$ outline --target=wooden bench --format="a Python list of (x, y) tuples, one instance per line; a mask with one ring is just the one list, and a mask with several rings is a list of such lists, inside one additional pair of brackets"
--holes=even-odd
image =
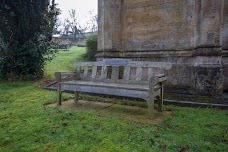
[(158, 110), (163, 112), (163, 84), (166, 80), (166, 76), (163, 74), (165, 69), (167, 70), (171, 68), (171, 63), (161, 62), (146, 62), (134, 61), (123, 59), (107, 59), (102, 61), (96, 62), (79, 62), (75, 64), (76, 70), (75, 72), (56, 72), (55, 76), (57, 80), (57, 105), (61, 105), (61, 93), (64, 91), (70, 91), (75, 93), (75, 100), (78, 101), (78, 93), (82, 92), (85, 93), (101, 94), (118, 96), (127, 97), (140, 98), (146, 100), (148, 105), (148, 111), (150, 116), (154, 108), (154, 98), (157, 97), (158, 101)]

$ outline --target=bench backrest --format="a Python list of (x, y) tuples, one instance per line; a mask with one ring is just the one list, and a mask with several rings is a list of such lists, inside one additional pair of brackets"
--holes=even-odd
[(151, 76), (164, 73), (164, 69), (168, 70), (169, 69), (171, 68), (171, 63), (165, 62), (155, 62), (137, 61), (133, 61), (126, 59), (106, 59), (102, 61), (92, 62), (78, 62), (73, 65), (77, 68), (77, 72), (81, 73), (81, 78), (84, 79), (104, 81), (125, 81), (144, 82), (148, 82), (148, 81)]

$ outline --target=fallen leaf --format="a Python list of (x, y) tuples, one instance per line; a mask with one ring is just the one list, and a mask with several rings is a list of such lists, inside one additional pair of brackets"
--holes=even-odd
[(64, 125), (65, 127), (69, 125), (67, 123), (63, 123), (63, 127)]
[(78, 119), (80, 120), (80, 122), (84, 120), (83, 116), (82, 118)]

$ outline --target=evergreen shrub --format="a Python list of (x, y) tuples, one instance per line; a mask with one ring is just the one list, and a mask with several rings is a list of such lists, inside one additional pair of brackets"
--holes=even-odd
[(96, 56), (97, 48), (97, 40), (98, 36), (97, 38), (97, 33), (93, 34), (91, 34), (91, 35), (87, 37), (86, 42), (86, 48), (87, 52), (86, 55), (87, 59), (91, 61), (95, 61), (96, 59), (95, 54)]
[(59, 9), (56, 8), (55, 0), (50, 1), (48, 0), (1, 0), (0, 9), (0, 74), (0, 79), (10, 80), (15, 79), (20, 79), (29, 80), (38, 79), (42, 77), (44, 72), (44, 66), (47, 61), (51, 60), (56, 50), (52, 49), (53, 42), (51, 41), (52, 37), (52, 33), (56, 18), (59, 13)]

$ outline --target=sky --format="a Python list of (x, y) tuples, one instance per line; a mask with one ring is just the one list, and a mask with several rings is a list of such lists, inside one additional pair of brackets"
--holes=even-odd
[(98, 0), (56, 0), (56, 2), (58, 5), (57, 7), (61, 9), (61, 15), (59, 15), (60, 20), (63, 22), (65, 18), (69, 17), (69, 10), (74, 9), (76, 10), (76, 13), (78, 17), (78, 22), (79, 20), (80, 25), (86, 25), (86, 21), (87, 23), (91, 16), (89, 13), (91, 10), (94, 15), (97, 14)]

